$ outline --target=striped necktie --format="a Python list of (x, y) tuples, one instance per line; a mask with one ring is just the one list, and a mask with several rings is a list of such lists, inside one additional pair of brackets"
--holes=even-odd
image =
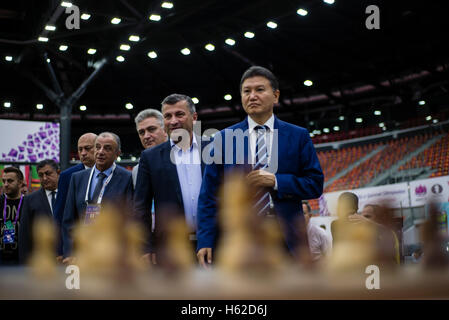
[[(255, 153), (255, 164), (252, 170), (256, 170), (265, 169), (268, 165), (268, 150), (265, 137), (268, 127), (259, 125), (255, 127), (257, 134), (256, 146)], [(254, 211), (260, 216), (264, 216), (269, 213), (270, 205), (270, 198), (268, 188), (260, 188), (256, 193), (254, 198), (255, 203), (253, 207)]]

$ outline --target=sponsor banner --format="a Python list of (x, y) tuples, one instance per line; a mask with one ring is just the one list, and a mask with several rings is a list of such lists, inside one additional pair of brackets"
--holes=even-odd
[(410, 182), (411, 205), (414, 207), (419, 206), (424, 206), (427, 202), (432, 201), (440, 203), (447, 202), (449, 201), (449, 176), (439, 177), (414, 181)]
[(405, 208), (410, 206), (408, 191), (408, 183), (397, 183), (399, 184), (386, 185), (382, 186), (338, 191), (337, 192), (325, 193), (323, 198), (320, 202), (320, 213), (330, 213), (331, 217), (337, 215), (336, 211), (338, 198), (341, 193), (349, 191), (357, 195), (359, 199), (359, 213), (366, 204), (376, 204), (386, 206), (393, 208)]
[(28, 121), (6, 120), (0, 120), (0, 137), (9, 137), (0, 140), (0, 161), (7, 162), (38, 162), (45, 159), (52, 159), (59, 162), (59, 123)]

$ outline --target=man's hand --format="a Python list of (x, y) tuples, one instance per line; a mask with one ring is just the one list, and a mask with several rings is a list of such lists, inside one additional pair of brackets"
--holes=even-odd
[(57, 256), (56, 258), (56, 262), (59, 264), (63, 263), (63, 256)]
[(63, 265), (64, 264), (67, 265), (72, 265), (76, 263), (76, 258), (74, 257), (68, 257), (62, 260)]
[[(199, 264), (206, 269), (210, 268), (209, 267), (208, 264), (212, 264), (212, 248), (202, 248), (197, 252), (197, 256)], [(207, 264), (206, 262), (207, 260)]]
[(269, 187), (273, 188), (275, 185), (275, 175), (262, 169), (258, 170), (251, 171), (247, 176), (246, 179), (250, 186), (257, 187)]
[(141, 258), (143, 260), (149, 265), (156, 265), (157, 263), (156, 257), (156, 253), (146, 253), (148, 254), (144, 254)]

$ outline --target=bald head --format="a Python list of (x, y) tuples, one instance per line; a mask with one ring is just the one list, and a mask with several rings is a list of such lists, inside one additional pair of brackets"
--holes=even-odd
[(91, 167), (94, 165), (95, 161), (94, 151), (95, 151), (94, 147), (96, 138), (97, 138), (97, 135), (93, 133), (86, 133), (81, 136), (78, 141), (78, 154), (81, 161), (85, 166)]

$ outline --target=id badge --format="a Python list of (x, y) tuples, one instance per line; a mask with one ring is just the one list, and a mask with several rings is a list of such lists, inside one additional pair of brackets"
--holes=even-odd
[(99, 215), (101, 207), (99, 204), (88, 204), (86, 208), (85, 223), (85, 224), (89, 224), (93, 222), (98, 215)]
[(14, 244), (15, 242), (15, 229), (14, 227), (12, 228), (6, 228), (4, 229), (3, 240), (3, 244)]

